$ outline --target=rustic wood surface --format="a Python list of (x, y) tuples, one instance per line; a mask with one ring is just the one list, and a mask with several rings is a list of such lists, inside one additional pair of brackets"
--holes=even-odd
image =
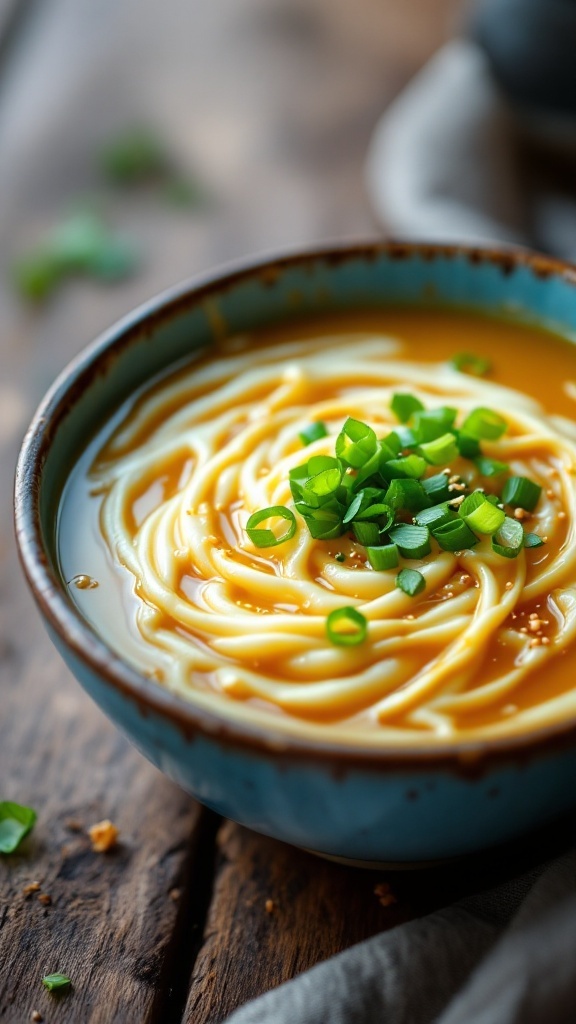
[[(95, 4), (90, 0), (33, 0), (0, 55), (0, 332), (2, 352), (0, 383), (0, 796), (36, 807), (39, 823), (17, 853), (0, 861), (0, 1022), (19, 1024), (38, 1012), (48, 1022), (145, 1022), (215, 1024), (245, 1001), (345, 947), (475, 887), (479, 875), (464, 871), (402, 878), (340, 867), (250, 833), (203, 810), (141, 758), (78, 688), (49, 644), (19, 573), (12, 541), (11, 479), (17, 447), (29, 414), (51, 379), (76, 351), (124, 312), (165, 286), (231, 258), (266, 249), (376, 232), (362, 182), (363, 161), (371, 130), (381, 110), (454, 26), (457, 0), (221, 0), (209, 4), (196, 0), (126, 0)], [(38, 240), (77, 199), (96, 194), (114, 223), (136, 240), (145, 255), (140, 274), (108, 290), (86, 281), (71, 282), (41, 310), (31, 310), (18, 299), (8, 278), (15, 253)], [(201, 180), (209, 201), (193, 209), (172, 210), (151, 190), (120, 194), (101, 184), (95, 155), (102, 141), (134, 122), (157, 127), (185, 170)], [(85, 828), (106, 817), (120, 828), (121, 845), (109, 855), (92, 852)], [(52, 970), (70, 974), (73, 988), (59, 999), (45, 991), (39, 979)], [(385, 885), (391, 884), (397, 902), (387, 901)], [(41, 889), (23, 893), (36, 880)]]

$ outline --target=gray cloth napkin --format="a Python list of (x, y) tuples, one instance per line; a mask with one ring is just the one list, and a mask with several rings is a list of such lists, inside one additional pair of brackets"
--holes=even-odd
[(481, 47), (471, 40), (459, 39), (448, 43), (423, 69), (384, 114), (374, 134), (367, 163), (367, 181), (373, 207), (391, 235), (420, 240), (505, 244), (527, 246), (576, 260), (576, 115), (524, 105), (508, 99), (493, 77), (489, 58)]
[(241, 1008), (228, 1019), (228, 1024), (573, 1024), (576, 1020), (576, 854), (570, 852), (543, 868), (430, 915), (395, 928), (355, 946)]

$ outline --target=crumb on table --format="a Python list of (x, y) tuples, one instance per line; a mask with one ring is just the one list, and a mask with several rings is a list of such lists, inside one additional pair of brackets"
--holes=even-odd
[(106, 819), (91, 826), (88, 830), (88, 834), (92, 844), (92, 849), (96, 852), (106, 852), (114, 848), (117, 842), (119, 831), (110, 820)]

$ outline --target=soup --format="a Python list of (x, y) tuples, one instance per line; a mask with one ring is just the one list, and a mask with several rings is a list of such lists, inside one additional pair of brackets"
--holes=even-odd
[(575, 713), (576, 553), (574, 542), (576, 427), (572, 422), (576, 385), (569, 381), (575, 353), (566, 341), (539, 330), (465, 313), (401, 309), (301, 323), (225, 340), (209, 355), (177, 369), (135, 396), (88, 448), (71, 475), (62, 500), (58, 528), (60, 567), (73, 601), (100, 635), (139, 670), (179, 695), (322, 735), (426, 745), (520, 733)]

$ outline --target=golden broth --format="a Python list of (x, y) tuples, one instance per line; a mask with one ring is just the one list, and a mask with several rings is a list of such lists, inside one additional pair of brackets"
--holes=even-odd
[[(326, 317), (223, 342), (213, 356), (166, 377), (129, 404), (88, 449), (73, 472), (63, 498), (59, 521), (60, 566), (74, 602), (110, 645), (152, 678), (190, 700), (207, 693), (220, 702), (314, 726), (325, 734), (381, 736), (385, 743), (433, 742), (520, 732), (575, 712), (576, 553), (574, 547), (575, 427), (553, 418), (574, 416), (571, 377), (576, 377), (576, 357), (571, 344), (540, 330), (467, 313), (393, 309), (373, 314)], [(380, 437), (397, 425), (388, 405), (393, 391), (414, 391), (430, 406), (491, 407), (510, 421), (502, 440), (482, 443), (485, 454), (511, 463), (511, 471), (542, 483), (543, 498), (525, 526), (547, 537), (546, 545), (524, 551), (514, 560), (492, 554), (489, 537), (473, 549), (457, 554), (435, 550), (424, 559), (400, 561), (426, 575), (426, 592), (411, 598), (395, 588), (396, 569), (378, 572), (367, 563), (365, 549), (348, 534), (330, 541), (312, 541), (300, 516), (295, 539), (272, 548), (255, 548), (244, 529), (249, 513), (275, 504), (292, 506), (287, 471), (314, 454), (334, 454), (334, 439), (347, 415), (369, 422)], [(368, 640), (355, 647), (333, 646), (324, 633), (327, 612), (352, 604), (369, 619)], [(446, 369), (447, 360), (463, 351), (489, 358), (493, 368), (485, 381)], [(304, 449), (297, 431), (313, 418), (328, 423), (331, 436)], [(501, 386), (538, 400), (541, 410)], [(450, 470), (465, 473), (464, 459)]]

